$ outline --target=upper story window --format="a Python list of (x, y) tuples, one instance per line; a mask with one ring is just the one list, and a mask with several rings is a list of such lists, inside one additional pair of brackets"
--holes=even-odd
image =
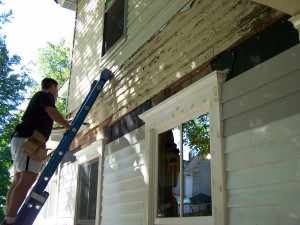
[(104, 27), (103, 37), (102, 54), (103, 57), (120, 39), (125, 36), (125, 18), (126, 0), (106, 0), (105, 3)]
[(224, 171), (221, 123), (220, 84), (224, 80), (224, 75), (218, 72), (214, 72), (189, 86), (163, 102), (139, 116), (145, 121), (145, 145), (150, 156), (149, 161), (149, 190), (147, 202), (149, 202), (148, 212), (144, 212), (151, 217), (149, 219), (151, 224), (186, 225), (190, 224), (221, 225), (225, 225), (225, 200)]

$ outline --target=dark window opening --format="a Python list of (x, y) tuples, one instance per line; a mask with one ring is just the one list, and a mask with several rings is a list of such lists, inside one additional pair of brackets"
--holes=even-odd
[(106, 0), (105, 5), (104, 26), (103, 39), (102, 52), (102, 56), (104, 56), (123, 36), (125, 32), (125, 0), (116, 0), (114, 1), (110, 0)]
[(80, 221), (85, 221), (85, 222), (89, 221), (94, 222), (95, 220), (96, 214), (97, 194), (98, 172), (99, 161), (92, 161), (92, 162), (81, 165), (80, 169), (79, 180), (79, 184), (78, 207), (78, 224), (81, 224)]

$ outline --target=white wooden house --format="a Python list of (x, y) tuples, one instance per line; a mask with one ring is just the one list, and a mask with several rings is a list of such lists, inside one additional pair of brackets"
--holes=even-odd
[[(67, 115), (73, 118), (90, 88), (92, 81), (99, 78), (102, 69), (109, 68), (116, 76), (107, 84), (97, 100), (80, 131), (48, 187), (51, 196), (34, 224), (69, 225), (73, 224), (130, 225), (173, 225), (177, 224), (220, 225), (300, 225), (300, 46), (299, 42), (300, 4), (298, 0), (127, 0), (57, 0), (61, 6), (76, 11), (71, 73), (68, 84), (68, 98)], [(190, 139), (186, 136), (190, 120), (199, 119), (203, 115), (209, 115), (209, 155), (204, 162), (198, 158), (193, 160), (186, 159), (183, 144)], [(179, 130), (179, 139), (172, 135), (172, 130)]]

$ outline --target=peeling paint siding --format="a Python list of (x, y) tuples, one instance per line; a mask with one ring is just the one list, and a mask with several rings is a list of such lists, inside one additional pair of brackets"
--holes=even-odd
[[(128, 36), (126, 42), (118, 52), (120, 54), (115, 54), (109, 55), (100, 61), (102, 41), (103, 17), (103, 1), (92, 0), (94, 1), (81, 1), (78, 9), (78, 15), (84, 15), (86, 5), (92, 2), (97, 5), (98, 9), (90, 14), (94, 15), (96, 20), (100, 21), (97, 27), (93, 27), (89, 24), (85, 25), (91, 28), (78, 30), (81, 27), (76, 25), (74, 52), (73, 65), (70, 89), (72, 93), (69, 100), (69, 107), (68, 111), (71, 112), (78, 108), (89, 89), (91, 79), (92, 80), (99, 77), (100, 69), (106, 67), (108, 63), (115, 65), (121, 65), (128, 57), (122, 53), (130, 51), (130, 56), (135, 51), (160, 27), (177, 11), (182, 7), (187, 0), (167, 1), (152, 1), (156, 4), (146, 8), (148, 10), (140, 12), (138, 7), (131, 7), (129, 6), (137, 1), (128, 1), (129, 7), (129, 13), (128, 18), (133, 14), (142, 19), (140, 19), (145, 25), (149, 24), (153, 24), (153, 26), (146, 29), (141, 25), (137, 26), (141, 32), (136, 29), (137, 34), (131, 33), (129, 28), (127, 34)], [(81, 44), (86, 41), (95, 40), (94, 44), (87, 43), (91, 46), (94, 51), (84, 55), (85, 46)], [(92, 61), (94, 66), (96, 66), (93, 75), (87, 74), (91, 69), (90, 65)], [(159, 2), (168, 3), (165, 8), (170, 13), (166, 13)], [(79, 17), (76, 23), (85, 23), (85, 18)], [(155, 11), (161, 15), (153, 18), (151, 9)], [(150, 4), (145, 0), (143, 1), (139, 1), (139, 5)], [(136, 37), (138, 36), (140, 40), (130, 41), (132, 37)], [(95, 31), (100, 34), (96, 36)], [(135, 19), (136, 24), (139, 20)], [(126, 45), (130, 43), (130, 47)], [(85, 77), (89, 76), (89, 80)], [(81, 87), (78, 91), (77, 87)], [(92, 54), (96, 52), (99, 54)], [(81, 4), (81, 3), (85, 2), (85, 4)], [(87, 33), (81, 33), (85, 31)]]
[[(232, 2), (228, 2), (224, 5), (217, 1), (201, 1), (199, 5), (195, 6), (193, 14), (192, 9), (185, 14), (178, 15), (174, 20), (175, 27), (170, 24), (150, 42), (130, 59), (128, 67), (125, 63), (127, 76), (122, 76), (119, 82), (120, 89), (115, 91), (119, 110), (116, 115), (113, 116), (113, 120), (118, 118), (125, 114), (128, 110), (137, 106), (194, 69), (227, 48), (243, 36), (238, 34), (239, 28), (238, 19), (244, 15), (250, 13), (254, 10), (254, 6), (241, 4), (236, 6)], [(226, 37), (235, 33), (235, 38), (230, 40), (233, 42), (226, 42)], [(228, 11), (232, 14), (225, 22), (219, 18), (228, 16)], [(209, 23), (203, 23), (207, 18), (209, 18)], [(214, 47), (215, 43), (219, 45), (217, 50)], [(262, 12), (264, 8), (257, 12)], [(222, 45), (218, 43), (222, 42)]]
[[(219, 1), (207, 0), (195, 1), (192, 8), (183, 13), (175, 13), (179, 11), (178, 2), (183, 5), (184, 1), (178, 1), (174, 3), (170, 1), (132, 1), (128, 0), (128, 25), (127, 38), (119, 52), (101, 61), (100, 65), (104, 66), (109, 63), (118, 67), (114, 80), (107, 84), (103, 91), (102, 98), (97, 100), (88, 118), (93, 126), (112, 115), (113, 122), (153, 96), (206, 62), (238, 41), (246, 37), (255, 29), (277, 16), (276, 12), (269, 10), (250, 1)], [(71, 80), (71, 94), (69, 102), (69, 112), (74, 111), (79, 105), (86, 94), (93, 79), (98, 76), (96, 63), (99, 63), (99, 50), (97, 56), (97, 50), (101, 39), (93, 41), (94, 51), (89, 54), (85, 64), (81, 62), (73, 68)], [(78, 57), (84, 48), (79, 43), (85, 41), (75, 37), (78, 45), (74, 48)], [(163, 24), (159, 26), (161, 19), (165, 23), (169, 20), (168, 24), (161, 30)], [(87, 38), (93, 40), (94, 35), (86, 34)], [(101, 15), (101, 5), (97, 11)], [(98, 30), (102, 29), (99, 24)], [(102, 31), (97, 31), (99, 35)]]

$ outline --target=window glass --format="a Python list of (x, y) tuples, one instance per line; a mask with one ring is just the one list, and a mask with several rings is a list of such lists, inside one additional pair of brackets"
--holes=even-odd
[(107, 53), (109, 49), (113, 47), (116, 42), (124, 35), (125, 29), (125, 0), (116, 0), (114, 1), (110, 0), (106, 0), (105, 5), (104, 26), (103, 38), (102, 55), (103, 56)]
[(106, 12), (108, 8), (113, 4), (115, 0), (106, 0), (105, 3), (105, 10)]
[(157, 199), (158, 211), (158, 217), (180, 217), (203, 216), (212, 216), (211, 191), (211, 174), (210, 151), (209, 116), (209, 114), (205, 114), (177, 126), (158, 135), (159, 148), (158, 146), (158, 193)]
[(95, 162), (81, 165), (80, 170), (79, 184), (78, 205), (78, 219), (81, 220), (95, 220), (96, 213), (97, 195), (98, 172), (98, 167), (99, 163), (98, 161)]

